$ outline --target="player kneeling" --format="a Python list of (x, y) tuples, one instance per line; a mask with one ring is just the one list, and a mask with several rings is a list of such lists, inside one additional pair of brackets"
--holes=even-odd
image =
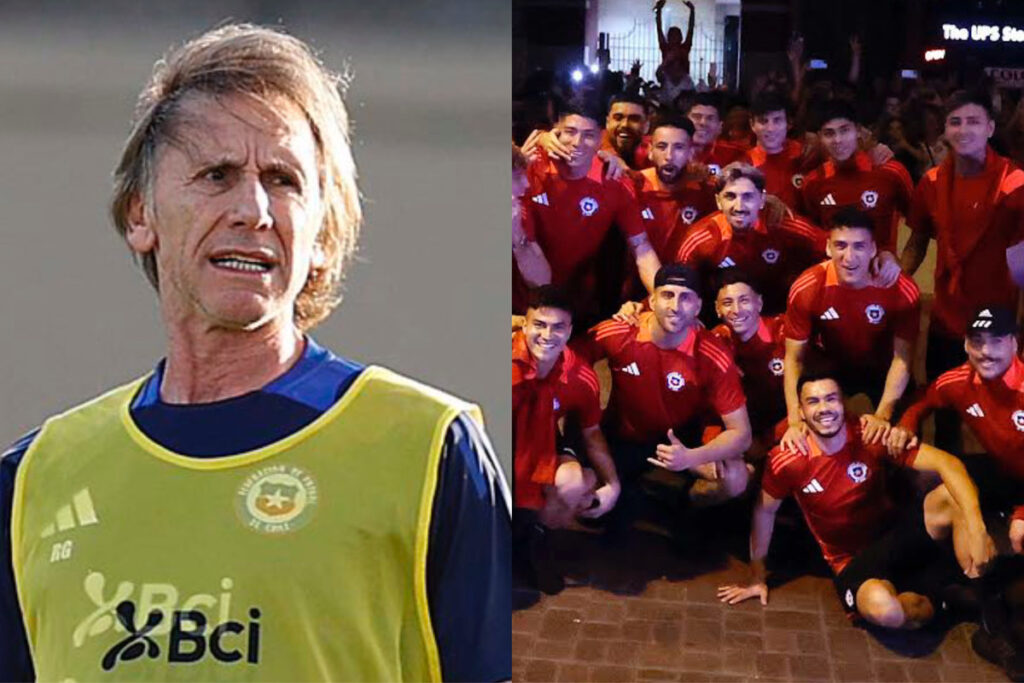
[(894, 466), (937, 472), (963, 512), (962, 522), (970, 550), (964, 571), (974, 576), (991, 560), (995, 549), (982, 521), (976, 489), (959, 459), (925, 444), (891, 456), (883, 444), (865, 445), (857, 418), (846, 419), (842, 391), (832, 372), (805, 373), (798, 382), (799, 409), (808, 431), (808, 453), (776, 447), (770, 454), (762, 482), (762, 492), (754, 510), (751, 532), (751, 577), (748, 584), (721, 586), (718, 593), (721, 600), (731, 605), (756, 596), (767, 605), (768, 593), (764, 560), (769, 548), (776, 513), (784, 497), (793, 494), (834, 575), (834, 582), (847, 613), (881, 627), (915, 629), (930, 620), (935, 614), (935, 595), (956, 575), (956, 566), (934, 539), (941, 538), (940, 530), (929, 528), (919, 505), (898, 510), (886, 490), (887, 476)]

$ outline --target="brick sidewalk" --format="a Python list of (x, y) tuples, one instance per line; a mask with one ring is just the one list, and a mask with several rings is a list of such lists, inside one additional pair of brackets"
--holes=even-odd
[(813, 576), (800, 577), (772, 590), (768, 607), (752, 602), (729, 607), (715, 600), (717, 585), (742, 580), (745, 566), (725, 553), (697, 564), (674, 553), (665, 537), (633, 530), (624, 547), (612, 548), (597, 535), (563, 531), (555, 539), (555, 562), (570, 578), (570, 586), (556, 596), (545, 596), (521, 587), (514, 589), (513, 637), (513, 681), (1006, 681), (1001, 671), (976, 656), (968, 642), (976, 626), (962, 623), (945, 632), (902, 634), (887, 647), (867, 632), (849, 624), (829, 578)]

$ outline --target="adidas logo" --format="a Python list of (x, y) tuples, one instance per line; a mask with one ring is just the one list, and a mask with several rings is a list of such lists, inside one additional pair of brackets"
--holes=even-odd
[(984, 412), (978, 403), (974, 403), (974, 404), (967, 408), (966, 411), (969, 415), (980, 418), (985, 416)]
[(85, 526), (100, 523), (97, 516), (88, 488), (85, 488), (74, 494), (71, 504), (65, 505), (58, 510), (55, 522), (47, 525), (41, 533), (41, 538), (45, 539), (60, 531), (64, 531), (81, 526)]
[(840, 317), (838, 313), (833, 307), (829, 307), (826, 311), (819, 316), (821, 320), (836, 320)]
[(532, 197), (532, 201), (540, 205), (548, 206), (549, 204), (548, 199), (546, 193), (542, 193)]
[(831, 193), (829, 193), (821, 200), (820, 205), (825, 206), (835, 206), (837, 203), (835, 199)]
[(803, 487), (801, 492), (811, 494), (816, 493), (820, 493), (824, 491), (824, 487), (820, 484), (816, 478), (814, 478), (804, 487)]
[(732, 267), (736, 265), (734, 261), (729, 257), (725, 257), (718, 266), (720, 268), (725, 268)]
[(648, 207), (643, 210), (641, 214), (644, 219), (650, 220), (654, 220), (654, 215), (652, 210)]
[(636, 362), (633, 362), (619, 369), (619, 370), (627, 374), (635, 376), (640, 376), (640, 371), (638, 366)]

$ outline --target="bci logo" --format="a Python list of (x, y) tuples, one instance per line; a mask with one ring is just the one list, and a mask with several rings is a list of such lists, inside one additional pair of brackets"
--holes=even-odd
[(88, 638), (98, 636), (110, 630), (126, 634), (104, 654), (101, 664), (103, 669), (109, 671), (120, 662), (128, 662), (145, 656), (151, 659), (161, 659), (162, 649), (157, 637), (167, 635), (165, 656), (167, 663), (194, 663), (206, 656), (228, 663), (244, 660), (251, 664), (258, 664), (260, 648), (260, 609), (251, 606), (247, 611), (248, 622), (230, 619), (232, 583), (231, 578), (222, 578), (220, 595), (198, 593), (181, 599), (177, 587), (166, 583), (142, 583), (137, 585), (129, 581), (122, 581), (108, 595), (105, 577), (100, 572), (92, 572), (84, 580), (85, 593), (97, 608), (75, 628), (72, 636), (74, 647), (81, 647)]

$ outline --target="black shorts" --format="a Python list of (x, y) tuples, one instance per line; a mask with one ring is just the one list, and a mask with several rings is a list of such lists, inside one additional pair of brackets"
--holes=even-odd
[(1014, 507), (1024, 504), (1024, 484), (1004, 471), (996, 460), (986, 454), (963, 456), (962, 461), (970, 477), (977, 487), (979, 500), (983, 514), (996, 514), (1004, 518), (1009, 517)]
[(850, 615), (857, 614), (856, 595), (861, 585), (870, 578), (890, 581), (899, 592), (911, 591), (927, 596), (937, 605), (936, 597), (941, 589), (957, 577), (959, 570), (954, 558), (929, 536), (925, 528), (922, 510), (917, 506), (893, 524), (886, 533), (858, 553), (834, 579), (834, 584), (845, 611)]

